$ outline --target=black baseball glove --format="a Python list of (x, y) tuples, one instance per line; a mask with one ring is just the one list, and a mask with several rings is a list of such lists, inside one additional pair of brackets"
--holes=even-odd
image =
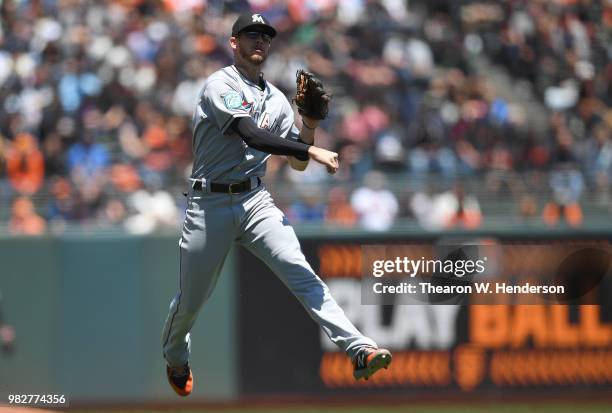
[(296, 94), (293, 100), (298, 108), (300, 115), (310, 118), (320, 120), (325, 119), (328, 113), (328, 105), (331, 99), (331, 95), (325, 91), (321, 81), (312, 73), (302, 70), (298, 70), (296, 74), (296, 79), (297, 87)]

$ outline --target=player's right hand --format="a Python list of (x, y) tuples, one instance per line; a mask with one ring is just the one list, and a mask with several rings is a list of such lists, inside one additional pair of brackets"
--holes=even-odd
[(337, 172), (339, 165), (338, 154), (334, 152), (321, 148), (314, 146), (310, 146), (308, 153), (310, 158), (319, 163), (327, 167), (328, 173), (333, 174)]

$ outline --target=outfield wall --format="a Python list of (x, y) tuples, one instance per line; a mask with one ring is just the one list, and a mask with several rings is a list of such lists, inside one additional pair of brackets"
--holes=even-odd
[[(99, 237), (88, 235), (79, 235), (57, 238), (0, 238), (0, 289), (3, 293), (6, 318), (16, 328), (16, 352), (12, 356), (0, 355), (0, 399), (5, 401), (8, 394), (64, 394), (71, 400), (85, 402), (131, 402), (176, 400), (167, 383), (161, 349), (161, 332), (170, 301), (178, 286), (178, 244), (176, 236), (142, 238), (125, 236)], [(199, 319), (193, 332), (194, 348), (193, 363), (197, 371), (198, 391), (194, 399), (218, 400), (233, 399), (237, 394), (235, 321), (237, 310), (231, 259), (212, 298)]]
[[(363, 245), (394, 246), (404, 245), (413, 257), (426, 256), (436, 240), (424, 241), (417, 237), (387, 238), (364, 236), (350, 239), (342, 238), (306, 239), (301, 242), (307, 259), (327, 284), (344, 311), (362, 332), (393, 352), (394, 361), (390, 369), (379, 373), (368, 381), (354, 381), (350, 363), (308, 317), (301, 306), (260, 262), (244, 251), (238, 253), (239, 280), (243, 294), (240, 316), (241, 370), (241, 394), (251, 396), (297, 395), (344, 396), (358, 394), (394, 395), (404, 397), (485, 397), (503, 394), (535, 398), (545, 395), (589, 393), (607, 394), (612, 388), (612, 304), (609, 261), (607, 266), (608, 278), (601, 283), (597, 296), (586, 305), (550, 302), (527, 305), (444, 305), (418, 304), (364, 305), (362, 299), (362, 249)], [(486, 245), (487, 251), (494, 247), (517, 266), (537, 267), (543, 245), (550, 249), (559, 244), (590, 244), (607, 246), (607, 239), (574, 239), (518, 238), (464, 237), (462, 242)], [(260, 371), (267, 371), (266, 380), (261, 380)], [(269, 298), (261, 305), (263, 291)]]
[[(303, 250), (315, 270), (325, 280), (351, 320), (368, 335), (395, 352), (394, 367), (367, 382), (354, 383), (348, 360), (332, 346), (289, 292), (264, 265), (242, 249), (236, 249), (229, 258), (212, 299), (204, 309), (193, 331), (192, 366), (196, 375), (196, 390), (189, 402), (235, 400), (242, 396), (255, 397), (339, 395), (374, 393), (403, 396), (444, 395), (549, 394), (580, 392), (609, 392), (612, 387), (612, 309), (608, 299), (590, 306), (533, 305), (525, 307), (361, 305), (359, 262), (360, 245), (411, 243), (430, 245), (441, 238), (432, 234), (396, 234), (330, 233), (301, 235)], [(178, 245), (176, 236), (137, 237), (122, 235), (104, 236), (81, 234), (52, 238), (0, 238), (0, 289), (3, 293), (6, 318), (17, 330), (16, 352), (11, 356), (0, 355), (0, 398), (6, 400), (7, 394), (64, 394), (75, 403), (129, 403), (174, 402), (178, 400), (166, 383), (160, 345), (162, 328), (168, 305), (177, 288)], [(515, 232), (495, 238), (482, 234), (469, 236), (491, 243), (569, 242), (596, 240), (608, 242), (609, 234), (528, 234)], [(466, 234), (451, 234), (456, 239), (466, 240)], [(515, 260), (526, 258), (519, 253)]]

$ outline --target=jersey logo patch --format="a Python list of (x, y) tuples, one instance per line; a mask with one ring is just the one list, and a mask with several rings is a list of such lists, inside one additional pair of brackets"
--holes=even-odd
[(222, 96), (224, 103), (227, 109), (232, 110), (238, 109), (242, 107), (243, 105), (243, 101), (239, 93), (233, 90), (228, 92), (223, 95)]
[(259, 14), (253, 14), (252, 17), (252, 22), (254, 23), (258, 23), (265, 24), (265, 23), (261, 15)]
[(267, 112), (263, 114), (261, 122), (259, 127), (262, 129), (269, 129), (270, 125), (270, 117), (268, 113)]
[(242, 104), (243, 109), (248, 110), (249, 110), (253, 107), (254, 103), (253, 102), (249, 102), (243, 99)]

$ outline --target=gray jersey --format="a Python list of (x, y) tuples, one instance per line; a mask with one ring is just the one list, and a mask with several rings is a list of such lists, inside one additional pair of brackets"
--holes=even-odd
[(254, 176), (265, 176), (266, 161), (270, 155), (250, 147), (229, 127), (235, 118), (250, 116), (256, 122), (257, 126), (281, 137), (297, 140), (300, 132), (294, 124), (294, 114), (288, 99), (274, 86), (267, 81), (263, 90), (240, 73), (235, 66), (228, 66), (212, 74), (206, 81), (199, 95), (199, 101), (193, 117), (193, 143), (194, 161), (192, 178), (196, 179), (205, 178), (212, 181), (228, 183), (241, 181)]

